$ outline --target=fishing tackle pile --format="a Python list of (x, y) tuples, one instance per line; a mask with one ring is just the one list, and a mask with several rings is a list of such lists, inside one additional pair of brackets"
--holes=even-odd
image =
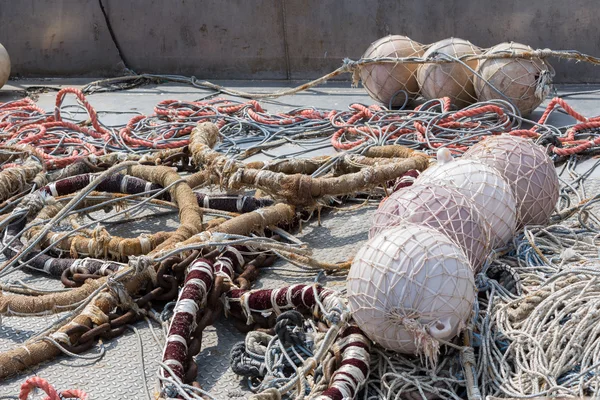
[[(474, 274), (481, 266), (481, 258), (475, 258), (476, 264), (471, 264), (475, 250), (485, 249), (485, 242), (475, 247), (473, 241), (473, 232), (489, 238), (490, 250), (505, 247), (516, 232), (517, 214), (524, 225), (533, 222), (528, 209), (543, 210), (549, 202), (558, 200), (558, 177), (552, 162), (538, 146), (529, 141), (506, 135), (484, 140), (479, 146), (483, 148), (494, 147), (496, 156), (479, 158), (476, 147), (470, 158), (454, 161), (446, 148), (438, 151), (438, 164), (424, 171), (410, 187), (400, 189), (382, 204), (376, 214), (371, 238), (358, 252), (348, 275), (347, 286), (349, 305), (359, 327), (376, 343), (395, 352), (425, 356), (427, 361), (436, 365), (440, 343), (447, 342), (467, 327), (475, 296)], [(420, 194), (434, 191), (436, 186), (452, 189), (464, 196), (463, 205), (464, 213), (472, 218), (463, 220), (452, 211), (444, 212), (435, 203), (436, 199)], [(548, 198), (539, 198), (530, 191), (519, 190), (519, 181), (531, 181), (542, 186)], [(520, 146), (516, 156), (538, 162), (508, 166), (516, 143)], [(536, 223), (543, 224), (550, 218), (550, 212), (535, 213)], [(409, 212), (396, 206), (411, 198), (414, 205), (406, 202)], [(506, 141), (511, 146), (495, 146), (498, 141)], [(504, 165), (504, 175), (493, 166)], [(404, 221), (416, 221), (422, 224), (408, 223)], [(435, 222), (428, 224), (428, 217)], [(508, 175), (507, 168), (514, 174)], [(428, 203), (434, 203), (431, 210)]]
[[(0, 378), (8, 377), (62, 354), (77, 354), (93, 348), (99, 339), (110, 339), (123, 334), (137, 320), (147, 318), (172, 302), (172, 314), (166, 327), (158, 390), (163, 397), (196, 396), (206, 394), (197, 384), (196, 356), (201, 350), (203, 330), (224, 314), (237, 321), (243, 329), (273, 328), (280, 313), (293, 310), (315, 317), (328, 333), (315, 344), (310, 357), (304, 358), (295, 379), (304, 385), (309, 378), (316, 394), (335, 399), (338, 393), (356, 393), (367, 375), (369, 341), (351, 322), (347, 309), (339, 293), (314, 284), (256, 291), (251, 289), (262, 268), (281, 258), (308, 268), (334, 270), (347, 269), (349, 263), (327, 264), (313, 258), (310, 250), (298, 244), (288, 232), (322, 208), (338, 203), (336, 199), (362, 194), (376, 196), (407, 172), (424, 170), (430, 164), (426, 154), (398, 145), (373, 146), (353, 161), (331, 157), (249, 162), (226, 155), (220, 147), (223, 130), (228, 130), (225, 119), (209, 122), (215, 113), (200, 113), (183, 141), (179, 135), (183, 130), (161, 136), (176, 148), (163, 150), (161, 140), (143, 144), (141, 126), (136, 144), (128, 129), (139, 129), (132, 123), (118, 134), (102, 125), (88, 103), (91, 129), (62, 120), (59, 108), (50, 116), (28, 101), (0, 106), (7, 142), (0, 147), (2, 214), (2, 251), (7, 260), (0, 266), (0, 277), (7, 277), (19, 270), (59, 280), (68, 290), (46, 292), (18, 285), (2, 285), (0, 315), (22, 317), (68, 312), (61, 320), (21, 345), (0, 354)], [(176, 213), (180, 216), (177, 229), (123, 238), (110, 232), (114, 225)], [(349, 344), (344, 356), (352, 366), (358, 353), (366, 371), (352, 383), (345, 382), (342, 372), (355, 367), (333, 364), (328, 349), (345, 342)], [(324, 359), (332, 366), (315, 381), (313, 368)], [(67, 92), (82, 96), (75, 90), (63, 90), (56, 98), (59, 105)], [(220, 192), (201, 190), (208, 186), (219, 186)], [(277, 387), (282, 394), (294, 387)], [(310, 176), (321, 168), (320, 176)]]
[[(258, 102), (215, 99), (190, 102), (166, 100), (159, 103), (151, 116), (138, 115), (118, 128), (106, 126), (80, 90), (66, 88), (57, 93), (55, 110), (50, 114), (28, 99), (0, 104), (0, 209), (1, 251), (7, 260), (0, 265), (0, 279), (19, 271), (60, 281), (65, 288), (49, 292), (17, 283), (1, 283), (0, 315), (19, 317), (64, 313), (56, 322), (22, 344), (0, 354), (0, 380), (63, 354), (76, 355), (125, 333), (136, 321), (152, 319), (162, 327), (162, 354), (157, 374), (157, 393), (163, 398), (211, 397), (197, 382), (203, 332), (219, 318), (227, 316), (248, 336), (230, 351), (231, 369), (245, 379), (257, 400), (305, 397), (322, 399), (403, 397), (414, 398), (576, 394), (598, 394), (600, 387), (595, 387), (595, 297), (598, 220), (591, 210), (598, 198), (590, 198), (581, 187), (587, 175), (575, 172), (578, 157), (592, 154), (600, 143), (596, 130), (599, 119), (580, 116), (561, 99), (552, 100), (542, 118), (529, 129), (513, 104), (496, 99), (453, 110), (464, 93), (458, 91), (426, 102), (412, 110), (390, 110), (380, 106), (354, 104), (346, 111), (303, 108), (276, 114), (266, 112)], [(385, 199), (376, 211), (367, 242), (352, 259), (336, 263), (322, 262), (292, 232), (326, 208), (357, 200)], [(373, 57), (414, 57), (414, 64), (401, 63), (415, 78), (409, 84), (428, 88), (436, 98), (447, 85), (448, 63), (428, 65), (418, 60), (443, 54), (462, 60), (464, 41), (443, 42), (432, 51), (402, 37), (403, 53), (390, 54), (390, 38), (373, 48)], [(314, 282), (256, 289), (254, 283), (278, 258), (314, 272), (348, 274), (345, 293)], [(177, 228), (130, 237), (116, 235), (114, 227), (166, 215), (178, 215)], [(549, 115), (560, 106), (579, 122), (560, 129), (546, 123)], [(289, 142), (305, 149), (266, 160), (251, 158)], [(553, 162), (565, 160), (575, 182), (561, 187)], [(339, 150), (328, 156), (296, 157), (324, 147)], [(378, 62), (360, 68), (378, 83)], [(73, 107), (64, 105), (66, 95), (74, 95), (80, 104)], [(576, 295), (586, 316), (567, 300)], [(565, 342), (571, 359), (556, 355)], [(403, 80), (397, 90), (417, 94)], [(577, 227), (557, 225), (577, 216)], [(586, 331), (579, 331), (576, 323), (584, 318)]]

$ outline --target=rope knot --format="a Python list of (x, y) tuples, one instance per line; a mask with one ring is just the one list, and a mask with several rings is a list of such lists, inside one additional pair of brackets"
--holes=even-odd
[(534, 94), (538, 99), (545, 99), (549, 94), (551, 89), (553, 73), (548, 70), (543, 70), (539, 72), (539, 77), (536, 83), (536, 86)]
[(133, 268), (136, 274), (140, 273), (144, 271), (151, 265), (151, 261), (148, 257), (144, 256), (133, 256), (129, 258), (129, 260), (128, 264)]
[(179, 395), (179, 391), (174, 384), (165, 384), (163, 388), (163, 392), (166, 398), (177, 398)]
[(122, 305), (132, 310), (137, 314), (138, 314), (142, 311), (139, 307), (133, 300), (127, 291), (123, 283), (115, 279), (111, 274), (107, 281), (107, 285), (109, 290), (118, 300), (120, 305)]
[(275, 327), (275, 331), (279, 339), (282, 344), (289, 344), (303, 346), (305, 341), (306, 336), (302, 328), (304, 324), (304, 318), (300, 312), (294, 310), (290, 310), (284, 312), (277, 317)]
[(538, 49), (532, 52), (533, 56), (539, 58), (548, 58), (553, 56), (554, 55), (552, 50), (547, 48), (543, 49)]
[(239, 342), (231, 348), (230, 357), (230, 364), (233, 371), (238, 375), (249, 377), (254, 377), (261, 378), (265, 376), (266, 372), (266, 366), (264, 362), (260, 361), (254, 356), (249, 352), (247, 350), (244, 342)]
[(228, 175), (225, 182), (222, 182), (226, 185), (225, 186), (233, 188), (238, 188), (242, 186), (242, 181), (244, 172), (244, 168), (240, 168), (233, 172), (232, 174)]
[(344, 58), (342, 62), (342, 68), (344, 72), (353, 72), (357, 69), (359, 68), (357, 62), (352, 60), (349, 58)]
[(247, 350), (258, 355), (263, 356), (267, 353), (267, 347), (269, 343), (272, 338), (272, 336), (266, 333), (259, 331), (252, 331), (247, 334), (245, 344)]
[(25, 212), (27, 217), (38, 214), (41, 209), (46, 205), (46, 201), (53, 197), (41, 191), (36, 191), (25, 196), (21, 201), (19, 205), (13, 212), (16, 214), (21, 212)]
[(110, 234), (101, 224), (97, 224), (95, 228), (92, 230), (91, 235), (93, 241), (90, 241), (91, 248), (90, 255), (96, 257), (101, 256), (106, 257), (108, 250), (108, 246), (112, 238)]
[(358, 87), (358, 85), (360, 81), (360, 66), (357, 62), (352, 60), (348, 58), (344, 58), (343, 63), (341, 68), (343, 72), (352, 73), (352, 81), (351, 86), (354, 87)]
[(413, 336), (413, 339), (419, 354), (425, 357), (426, 363), (431, 362), (433, 367), (435, 367), (437, 363), (437, 359), (439, 351), (439, 343), (429, 332), (427, 325), (425, 325), (415, 318), (417, 316), (413, 313), (408, 313), (404, 310), (393, 310), (389, 312), (389, 319), (399, 325), (403, 326), (406, 331)]
[(475, 356), (473, 347), (468, 346), (470, 347), (464, 347), (461, 349), (461, 353), (462, 359), (464, 364), (468, 364), (475, 367), (476, 363)]

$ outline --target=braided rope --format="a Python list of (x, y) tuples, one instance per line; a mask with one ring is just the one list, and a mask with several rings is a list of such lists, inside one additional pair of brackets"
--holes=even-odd
[(59, 392), (49, 383), (45, 379), (35, 376), (26, 380), (21, 386), (19, 396), (19, 400), (27, 400), (30, 394), (34, 389), (39, 388), (43, 390), (47, 395), (46, 400), (61, 400), (65, 398), (74, 398), (82, 400), (88, 400), (88, 394), (82, 390), (78, 389), (65, 390)]

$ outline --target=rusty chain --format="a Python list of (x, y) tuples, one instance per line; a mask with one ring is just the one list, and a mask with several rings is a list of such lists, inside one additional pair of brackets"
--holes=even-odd
[(216, 321), (223, 313), (224, 306), (221, 299), (225, 293), (233, 288), (243, 284), (248, 289), (258, 276), (258, 271), (261, 267), (265, 267), (271, 265), (276, 260), (276, 256), (272, 255), (259, 254), (259, 255), (244, 265), (242, 269), (237, 269), (240, 273), (232, 282), (227, 282), (224, 276), (216, 276), (213, 286), (207, 296), (207, 303), (205, 307), (199, 311), (197, 318), (198, 323), (189, 340), (187, 358), (186, 373), (184, 377), (184, 382), (200, 387), (196, 379), (198, 371), (198, 367), (194, 359), (196, 355), (200, 353), (202, 340), (203, 331), (209, 326), (213, 325)]
[[(66, 331), (74, 345), (64, 347), (68, 350), (75, 353), (80, 353), (93, 347), (99, 339), (111, 339), (124, 333), (128, 326), (141, 318), (152, 306), (152, 302), (168, 302), (177, 298), (180, 286), (184, 281), (187, 269), (193, 261), (200, 257), (211, 259), (216, 259), (221, 252), (218, 248), (210, 251), (193, 251), (185, 258), (174, 256), (163, 261), (158, 265), (157, 273), (156, 286), (134, 301), (139, 310), (130, 309), (122, 313), (117, 312), (109, 314), (109, 321), (91, 328), (83, 325), (76, 326)], [(198, 367), (194, 359), (196, 355), (200, 353), (203, 333), (206, 328), (214, 324), (223, 313), (222, 296), (233, 288), (248, 290), (257, 278), (261, 267), (270, 266), (277, 259), (276, 255), (261, 253), (248, 262), (242, 267), (235, 265), (235, 278), (231, 282), (223, 276), (216, 276), (213, 286), (207, 295), (207, 303), (199, 312), (197, 316), (197, 324), (189, 339), (186, 371), (184, 382), (199, 387), (197, 380)], [(66, 271), (61, 278), (66, 286), (73, 287), (81, 284), (87, 279), (98, 279), (100, 275), (93, 274), (71, 273)], [(243, 331), (253, 330), (256, 326), (268, 326), (273, 324), (266, 318), (262, 322), (260, 316), (254, 325), (247, 326), (236, 319), (232, 320), (237, 328)]]

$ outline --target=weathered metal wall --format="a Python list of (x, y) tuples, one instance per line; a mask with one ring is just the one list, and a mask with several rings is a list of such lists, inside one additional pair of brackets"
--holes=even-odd
[(12, 75), (27, 76), (47, 76), (108, 75), (118, 73), (120, 60), (110, 37), (100, 8), (97, 1), (80, 0), (0, 0), (0, 41), (6, 48), (11, 58)]
[[(303, 79), (317, 77), (339, 66), (343, 57), (358, 58), (370, 43), (379, 37), (391, 33), (405, 34), (423, 44), (453, 36), (467, 39), (480, 46), (489, 46), (508, 40), (526, 43), (535, 48), (574, 49), (600, 56), (600, 25), (595, 21), (600, 13), (600, 2), (596, 0), (575, 0), (568, 3), (557, 0), (399, 0), (97, 0), (0, 0), (0, 39), (11, 55), (13, 76), (117, 76), (126, 65), (138, 72), (148, 72), (192, 75), (205, 79)], [(558, 82), (600, 82), (600, 68), (588, 65), (554, 61)]]

